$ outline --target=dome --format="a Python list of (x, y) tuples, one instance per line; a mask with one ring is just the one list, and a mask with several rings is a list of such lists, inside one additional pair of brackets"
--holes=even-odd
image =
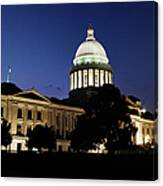
[(81, 43), (76, 52), (74, 62), (73, 60), (74, 65), (85, 64), (94, 62), (97, 63), (107, 64), (109, 61), (107, 57), (107, 55), (103, 46), (98, 42), (94, 36), (94, 32), (93, 28), (89, 26), (89, 28), (87, 30), (87, 36), (85, 41)]
[(97, 55), (105, 57), (107, 57), (106, 54), (106, 53), (103, 47), (99, 42), (95, 40), (90, 40), (92, 41), (85, 41), (82, 43), (81, 44), (77, 50), (75, 57), (83, 56), (91, 54)]

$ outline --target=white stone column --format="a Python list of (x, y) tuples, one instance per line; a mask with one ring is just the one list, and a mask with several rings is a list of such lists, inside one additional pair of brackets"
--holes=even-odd
[(74, 86), (73, 88), (73, 73), (71, 73), (70, 76), (70, 90), (73, 90)]
[(27, 104), (25, 104), (23, 110), (23, 134), (26, 135), (27, 133), (27, 110), (28, 112), (27, 108)]
[(112, 84), (112, 74), (113, 73), (109, 72), (109, 84)]
[(82, 88), (82, 71), (80, 69), (78, 72), (78, 88)]
[(136, 135), (136, 144), (138, 145), (142, 145), (143, 143), (143, 138), (142, 127), (142, 123), (138, 121), (136, 121), (136, 126), (138, 129)]
[(8, 119), (8, 122), (11, 123), (11, 134), (16, 134), (17, 132), (17, 111), (18, 107), (17, 104), (12, 104), (9, 108), (8, 112), (12, 113), (12, 117), (9, 121)]
[(93, 86), (94, 83), (92, 82), (94, 81), (93, 76), (93, 69), (89, 69), (89, 84), (87, 85), (92, 86)]

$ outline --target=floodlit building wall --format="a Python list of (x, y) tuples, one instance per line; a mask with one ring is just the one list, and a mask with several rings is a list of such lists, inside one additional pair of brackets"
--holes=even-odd
[(135, 127), (137, 127), (138, 130), (137, 131), (135, 138), (136, 145), (144, 145), (148, 143), (153, 144), (153, 143), (157, 143), (157, 122), (149, 119), (145, 119), (140, 117), (141, 116), (131, 115), (130, 115), (132, 123)]
[[(21, 142), (21, 150), (27, 150), (26, 143), (27, 139), (27, 132), (28, 128), (32, 129), (37, 125), (39, 124), (44, 125), (46, 124), (50, 126), (53, 126), (58, 136), (60, 138), (65, 140), (60, 142), (59, 141), (60, 145), (63, 145), (62, 149), (65, 151), (66, 148), (68, 148), (66, 144), (66, 140), (71, 131), (74, 130), (75, 126), (76, 126), (77, 116), (81, 115), (84, 111), (83, 109), (76, 107), (69, 106), (65, 105), (57, 104), (50, 102), (37, 100), (26, 98), (14, 96), (10, 96), (2, 95), (1, 98), (1, 118), (7, 119), (6, 120), (10, 123), (11, 123), (11, 127), (10, 131), (13, 137), (12, 143), (10, 146), (10, 150), (13, 151), (17, 151), (18, 145), (19, 147)], [(38, 116), (38, 112), (39, 114), (40, 112), (39, 117)]]

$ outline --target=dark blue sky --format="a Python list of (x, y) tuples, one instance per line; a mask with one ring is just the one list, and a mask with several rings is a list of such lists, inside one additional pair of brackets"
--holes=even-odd
[(12, 65), (12, 81), (17, 84), (20, 88), (27, 89), (34, 87), (40, 92), (48, 96), (52, 96), (60, 98), (64, 98), (68, 96), (69, 88), (69, 70), (74, 56), (78, 46), (85, 39), (86, 33), (86, 29), (89, 23), (93, 25), (96, 37), (104, 46), (110, 59), (112, 65), (115, 85), (119, 87), (124, 94), (134, 95), (140, 98), (146, 107), (152, 112), (154, 108), (154, 69), (156, 61), (154, 61), (154, 13), (153, 2), (139, 3), (121, 3), (89, 4), (36, 5), (18, 5), (2, 6), (2, 81), (6, 81), (8, 65)]

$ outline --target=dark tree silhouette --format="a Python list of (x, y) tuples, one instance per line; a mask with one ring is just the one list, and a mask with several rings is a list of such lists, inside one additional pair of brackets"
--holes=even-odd
[(73, 132), (71, 138), (71, 147), (77, 151), (82, 150), (84, 151), (90, 149), (94, 149), (97, 143), (101, 143), (105, 140), (107, 140), (105, 147), (108, 149), (110, 153), (114, 152), (117, 149), (121, 149), (128, 148), (132, 146), (131, 135), (135, 135), (136, 129), (132, 126), (126, 101), (125, 100), (125, 96), (121, 95), (120, 90), (112, 85), (105, 85), (99, 89), (97, 94), (91, 98), (89, 103), (85, 109), (86, 113), (81, 116), (79, 116), (76, 129)]
[(149, 119), (154, 120), (155, 118), (154, 114), (150, 113), (152, 112), (147, 111), (144, 113), (142, 113), (142, 117), (146, 119)]
[(41, 152), (41, 148), (45, 148), (49, 149), (50, 152), (54, 147), (55, 149), (56, 138), (55, 133), (52, 127), (48, 127), (47, 125), (44, 126), (40, 125), (36, 125), (36, 126), (33, 130), (29, 131), (28, 130), (28, 135), (29, 139), (27, 143), (28, 148), (31, 149), (34, 147), (38, 149), (39, 152)]
[(1, 84), (1, 94), (4, 95), (10, 95), (15, 94), (23, 91), (18, 87), (17, 86), (16, 84), (4, 82), (2, 83)]
[(3, 119), (2, 121), (1, 128), (1, 145), (5, 146), (6, 149), (7, 147), (7, 146), (11, 144), (12, 140), (12, 137), (10, 133), (11, 124), (10, 123), (9, 124), (7, 120)]

